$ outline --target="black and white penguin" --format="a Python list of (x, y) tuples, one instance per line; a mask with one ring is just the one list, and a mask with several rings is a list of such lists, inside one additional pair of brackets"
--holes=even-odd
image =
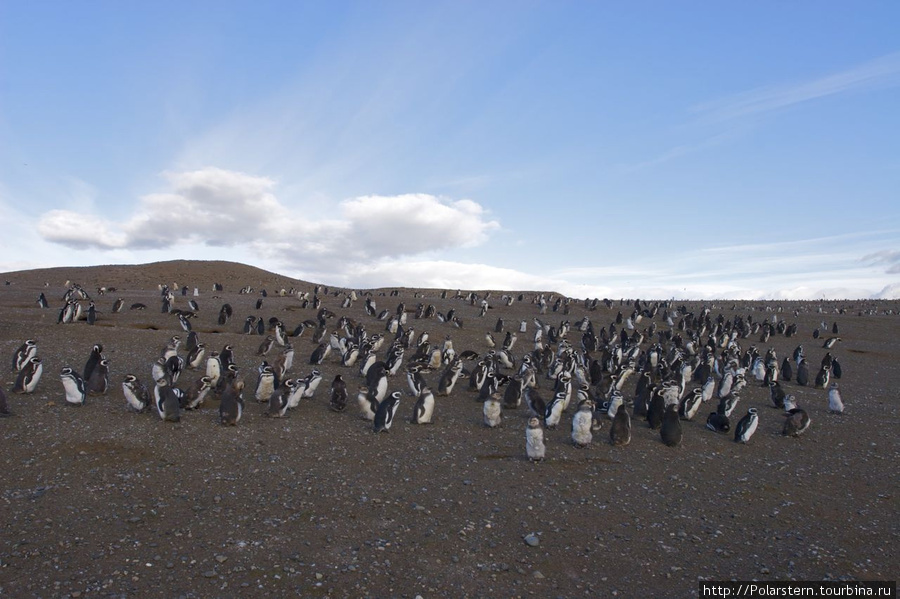
[(689, 421), (693, 419), (698, 411), (702, 404), (702, 390), (699, 388), (695, 388), (692, 392), (684, 397), (679, 406), (679, 416), (684, 419)]
[(17, 349), (13, 356), (12, 363), (12, 370), (15, 372), (19, 372), (23, 369), (30, 359), (36, 355), (37, 349), (37, 345), (35, 341), (31, 339), (28, 339)]
[(197, 379), (184, 395), (182, 403), (182, 407), (187, 410), (192, 410), (199, 409), (203, 404), (208, 393), (212, 386), (210, 378), (205, 376)]
[(203, 362), (206, 347), (204, 343), (198, 342), (189, 352), (186, 361), (186, 366), (192, 370), (197, 370)]
[(163, 421), (172, 422), (180, 422), (181, 402), (179, 395), (173, 386), (172, 387), (166, 377), (162, 377), (156, 381), (153, 392), (154, 402), (159, 416)]
[(126, 374), (122, 382), (123, 391), (128, 407), (136, 412), (141, 413), (148, 409), (150, 403), (150, 393), (134, 374)]
[(829, 412), (835, 414), (842, 414), (844, 410), (844, 406), (841, 395), (838, 383), (837, 382), (833, 382), (830, 387), (828, 393)]
[(453, 359), (444, 371), (439, 381), (438, 390), (438, 396), (449, 396), (452, 392), (452, 391), (463, 369), (462, 361), (458, 358)]
[(319, 343), (319, 344), (310, 356), (309, 363), (313, 365), (321, 365), (331, 352), (331, 346), (328, 342)]
[(269, 353), (274, 345), (275, 341), (275, 337), (272, 335), (268, 335), (265, 339), (260, 345), (256, 353), (257, 356), (264, 356)]
[(254, 393), (255, 400), (261, 403), (267, 403), (275, 390), (275, 379), (273, 370), (271, 366), (264, 362), (259, 368), (257, 382)]
[(842, 374), (842, 369), (840, 364), (837, 358), (833, 358), (831, 365), (831, 373), (835, 379), (840, 379)]
[(631, 439), (631, 419), (624, 403), (619, 406), (610, 429), (610, 444), (614, 446), (625, 446), (629, 444)]
[(651, 430), (657, 430), (661, 427), (666, 408), (665, 400), (662, 394), (659, 390), (653, 392), (647, 412), (646, 419)]
[(84, 381), (89, 381), (93, 372), (93, 371), (103, 357), (102, 352), (104, 347), (100, 344), (94, 344), (92, 348), (91, 352), (85, 364), (82, 376)]
[(736, 424), (734, 438), (735, 442), (746, 443), (748, 442), (757, 429), (758, 423), (758, 416), (756, 408), (749, 408), (747, 414)]
[(348, 396), (346, 385), (340, 374), (335, 376), (331, 385), (331, 389), (329, 407), (332, 411), (339, 412), (343, 412), (346, 407)]
[(289, 399), (292, 393), (294, 393), (297, 383), (291, 379), (286, 379), (283, 383), (276, 391), (271, 394), (265, 414), (267, 416), (279, 418), (287, 416), (290, 403)]
[(730, 422), (727, 416), (718, 412), (711, 412), (707, 419), (706, 428), (714, 432), (721, 433), (726, 433), (730, 431)]
[(542, 421), (545, 417), (546, 409), (546, 404), (535, 387), (526, 387), (524, 391), (524, 397), (526, 402), (534, 416), (539, 417)]
[(485, 425), (490, 428), (494, 428), (500, 426), (502, 419), (502, 411), (501, 398), (499, 393), (493, 393), (484, 400), (483, 405), (483, 421)]
[(196, 331), (189, 331), (185, 345), (184, 350), (190, 355), (199, 344), (200, 342), (199, 337)]
[(227, 371), (229, 366), (235, 364), (235, 358), (233, 346), (227, 343), (219, 354), (219, 360), (223, 372)]
[(123, 311), (124, 306), (124, 299), (122, 298), (117, 298), (114, 303), (112, 309), (113, 314), (114, 313), (118, 313)]
[(184, 332), (188, 333), (192, 332), (192, 326), (190, 322), (187, 317), (183, 314), (179, 313), (177, 316), (180, 324)]
[(375, 413), (373, 425), (373, 432), (377, 433), (383, 431), (387, 432), (391, 426), (396, 412), (399, 406), (403, 394), (399, 391), (395, 391), (380, 403)]
[(660, 430), (661, 439), (664, 444), (670, 447), (675, 447), (681, 444), (683, 434), (679, 416), (677, 411), (678, 407), (677, 404), (670, 404), (667, 407), (662, 419)]
[(304, 385), (304, 389), (302, 394), (302, 398), (310, 399), (313, 398), (316, 391), (323, 377), (318, 369), (313, 369), (312, 372), (303, 379)]
[(769, 384), (770, 392), (770, 400), (775, 408), (783, 408), (785, 396), (786, 396), (785, 392), (778, 381), (774, 381)]
[(105, 395), (108, 389), (109, 383), (109, 361), (105, 358), (101, 358), (93, 370), (89, 378), (85, 382), (86, 392), (91, 395)]
[(426, 386), (421, 389), (414, 408), (411, 422), (415, 424), (428, 424), (433, 423), (435, 404), (434, 393)]
[(827, 388), (830, 382), (830, 378), (831, 370), (829, 366), (822, 366), (816, 376), (815, 381), (815, 388), (822, 389)]
[(559, 424), (564, 409), (567, 396), (565, 391), (558, 391), (554, 394), (554, 398), (546, 405), (544, 413), (544, 422), (547, 429), (554, 428)]
[(525, 435), (526, 441), (526, 455), (532, 461), (542, 461), (545, 457), (545, 448), (543, 430), (540, 421), (537, 417), (531, 417), (528, 422)]
[(37, 301), (39, 307), (45, 309), (49, 307), (49, 305), (44, 293), (42, 292), (41, 292)]
[(164, 369), (165, 375), (173, 386), (178, 380), (185, 367), (185, 361), (181, 356), (173, 355), (165, 361)]
[(782, 363), (781, 368), (781, 378), (785, 381), (790, 382), (793, 377), (793, 368), (789, 359), (785, 357)]
[(222, 365), (217, 351), (212, 351), (206, 362), (205, 375), (210, 378), (213, 387), (217, 387), (223, 372)]
[(800, 362), (798, 363), (796, 381), (798, 385), (803, 386), (807, 386), (809, 382), (809, 375), (808, 364), (805, 358), (801, 358)]
[(796, 437), (808, 430), (811, 424), (811, 420), (806, 411), (800, 408), (793, 408), (788, 412), (782, 432), (783, 436), (792, 436)]
[(593, 436), (592, 432), (594, 417), (594, 404), (592, 400), (587, 400), (580, 403), (577, 410), (573, 416), (571, 437), (575, 446), (581, 448), (587, 447), (591, 443)]
[(232, 375), (221, 394), (221, 400), (219, 408), (219, 415), (221, 424), (228, 426), (236, 426), (241, 419), (244, 406), (244, 401), (242, 395), (244, 384), (243, 380)]
[(728, 395), (720, 399), (717, 409), (718, 412), (730, 418), (736, 407), (739, 402), (740, 398), (736, 393), (729, 393)]
[(65, 399), (68, 405), (81, 406), (85, 403), (85, 399), (86, 395), (84, 382), (81, 376), (70, 367), (65, 367), (60, 371), (60, 376), (65, 392)]
[(374, 394), (366, 385), (360, 387), (357, 397), (357, 401), (360, 411), (361, 417), (366, 420), (374, 421), (375, 415), (379, 407), (379, 403)]
[(35, 390), (37, 385), (40, 380), (43, 370), (42, 359), (37, 356), (32, 356), (27, 361), (23, 367), (19, 372), (12, 390), (13, 393), (32, 394)]

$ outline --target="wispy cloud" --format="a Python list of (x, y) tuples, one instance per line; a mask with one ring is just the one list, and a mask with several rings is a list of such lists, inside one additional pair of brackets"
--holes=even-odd
[(866, 255), (861, 258), (861, 262), (871, 264), (884, 264), (889, 266), (885, 272), (888, 274), (900, 274), (900, 250), (883, 250), (872, 253)]
[(720, 122), (772, 111), (824, 97), (848, 92), (889, 87), (900, 85), (900, 52), (895, 52), (857, 66), (815, 79), (793, 84), (758, 87), (729, 97), (695, 106), (693, 110), (705, 121)]

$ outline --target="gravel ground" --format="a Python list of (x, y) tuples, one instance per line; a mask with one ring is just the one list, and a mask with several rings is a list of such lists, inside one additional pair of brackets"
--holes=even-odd
[[(845, 414), (829, 414), (826, 390), (783, 383), (813, 419), (810, 430), (798, 439), (781, 436), (784, 417), (770, 403), (768, 390), (750, 377), (732, 421), (758, 407), (760, 428), (746, 446), (705, 429), (706, 405), (694, 421), (683, 421), (683, 444), (670, 449), (644, 421), (635, 419), (629, 446), (610, 447), (608, 419), (587, 449), (576, 448), (571, 441), (572, 406), (557, 429), (545, 431), (547, 458), (538, 464), (527, 460), (524, 441), (529, 409), (505, 410), (500, 428), (484, 427), (478, 395), (461, 379), (450, 397), (437, 397), (434, 425), (410, 425), (413, 404), (403, 370), (390, 380), (390, 389), (405, 392), (392, 429), (377, 435), (357, 410), (358, 368), (343, 367), (334, 353), (320, 368), (324, 378), (313, 399), (306, 399), (284, 419), (268, 418), (252, 396), (261, 336), (241, 334), (245, 316), (278, 317), (290, 331), (317, 312), (294, 296), (276, 297), (279, 288), (313, 292), (313, 285), (230, 262), (177, 262), (146, 265), (37, 270), (0, 275), (0, 351), (7, 361), (1, 380), (14, 416), (0, 420), (0, 506), (0, 597), (234, 597), (239, 596), (382, 597), (697, 597), (699, 580), (897, 580), (898, 503), (898, 302), (674, 302), (698, 315), (705, 305), (714, 317), (777, 318), (798, 326), (798, 335), (740, 339), (741, 347), (774, 348), (780, 361), (802, 343), (814, 375), (835, 321), (842, 340), (830, 352), (840, 360)], [(150, 365), (172, 335), (186, 336), (174, 315), (161, 313), (158, 283), (200, 289), (193, 328), (211, 351), (232, 344), (246, 383), (244, 416), (237, 427), (220, 426), (215, 398), (175, 423), (127, 410), (120, 381), (129, 372), (150, 386)], [(450, 334), (456, 350), (489, 351), (484, 338), (502, 316), (507, 331), (528, 323), (512, 351), (517, 359), (533, 348), (534, 317), (554, 326), (588, 317), (598, 330), (633, 311), (632, 301), (588, 310), (582, 301), (541, 315), (531, 291), (508, 307), (494, 291), (486, 316), (453, 291), (398, 289), (371, 292), (379, 312), (405, 302), (409, 324), (437, 344)], [(110, 362), (110, 390), (79, 407), (67, 407), (58, 371), (67, 364), (80, 372), (94, 343), (101, 343)], [(12, 353), (28, 338), (36, 340), (45, 371), (33, 395), (13, 394)], [(98, 310), (97, 323), (56, 324), (67, 280), (89, 291)], [(325, 308), (364, 324), (369, 334), (386, 333), (384, 322), (366, 314), (362, 298), (343, 308), (346, 289), (321, 294)], [(310, 330), (296, 340), (292, 378), (308, 375), (313, 344)], [(338, 373), (347, 381), (351, 400), (343, 414), (328, 410), (330, 380)], [(453, 308), (464, 326), (413, 317), (419, 302), (446, 313)], [(235, 315), (224, 327), (217, 324), (218, 308), (228, 301)], [(637, 326), (670, 330), (660, 313)], [(186, 371), (177, 385), (185, 389), (203, 373)], [(552, 397), (552, 382), (540, 375), (538, 381), (544, 399)], [(811, 334), (824, 320), (829, 330), (817, 341)], [(580, 350), (582, 334), (572, 330), (567, 338)], [(126, 300), (123, 313), (110, 312), (117, 297)], [(35, 301), (44, 291), (51, 307), (41, 310)], [(636, 376), (624, 388), (626, 398), (634, 395)], [(436, 390), (440, 371), (424, 375)], [(263, 288), (269, 291), (260, 310), (254, 308)], [(173, 307), (189, 308), (179, 291)], [(135, 301), (148, 305), (142, 312), (127, 309)], [(117, 288), (99, 296), (98, 286)]]

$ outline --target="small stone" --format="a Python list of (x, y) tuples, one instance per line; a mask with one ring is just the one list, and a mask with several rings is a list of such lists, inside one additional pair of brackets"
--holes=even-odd
[(533, 572), (532, 576), (536, 579), (543, 579), (546, 577), (539, 571), (537, 570)]
[(761, 574), (765, 574), (766, 575), (770, 574), (770, 569), (767, 567), (761, 567), (759, 571)]
[(226, 556), (222, 555), (217, 555), (216, 554), (215, 559), (218, 563), (224, 563), (228, 559)]
[(526, 544), (532, 547), (535, 547), (539, 545), (539, 538), (534, 533), (530, 533), (523, 538)]
[(203, 573), (203, 577), (208, 578), (215, 578), (217, 575), (215, 571), (210, 570)]

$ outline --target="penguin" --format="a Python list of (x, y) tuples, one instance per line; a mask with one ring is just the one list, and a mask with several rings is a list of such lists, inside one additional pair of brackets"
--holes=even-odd
[(792, 436), (796, 437), (807, 431), (811, 424), (811, 420), (807, 413), (802, 408), (794, 408), (788, 412), (782, 432), (783, 436)]
[(625, 446), (629, 444), (631, 439), (631, 420), (624, 402), (619, 407), (613, 420), (610, 430), (610, 444), (614, 446)]
[(270, 398), (275, 390), (275, 379), (272, 367), (265, 362), (260, 368), (254, 395), (257, 401), (261, 403), (269, 402)]
[(192, 299), (189, 299), (188, 304), (191, 310), (195, 312), (199, 311), (200, 309), (198, 304), (196, 300)]
[(256, 328), (257, 317), (253, 315), (249, 315), (245, 320), (243, 327), (243, 334), (247, 335), (251, 335), (256, 332)]
[(205, 343), (199, 342), (189, 351), (186, 361), (186, 366), (192, 370), (197, 370), (202, 362), (205, 352)]
[(184, 350), (190, 355), (199, 344), (200, 342), (198, 334), (194, 331), (190, 331), (187, 337), (185, 344)]
[(737, 424), (735, 428), (734, 441), (746, 444), (757, 430), (758, 422), (757, 408), (750, 407), (747, 413)]
[(304, 387), (301, 397), (309, 399), (313, 398), (316, 391), (323, 377), (318, 369), (313, 369), (313, 371), (303, 379)]
[(587, 447), (592, 442), (593, 413), (594, 403), (590, 400), (586, 400), (581, 403), (578, 408), (573, 417), (571, 435), (574, 445), (579, 448)]
[(34, 392), (42, 374), (43, 367), (41, 358), (33, 355), (19, 372), (12, 390), (13, 393), (30, 394)]
[(379, 404), (374, 416), (373, 429), (374, 434), (382, 431), (387, 432), (391, 426), (396, 412), (399, 406), (402, 395), (401, 391), (396, 391)]
[(272, 335), (268, 335), (265, 339), (260, 345), (256, 353), (257, 356), (264, 356), (269, 353), (274, 345), (275, 341), (275, 337)]
[(537, 417), (531, 417), (528, 422), (525, 435), (526, 441), (526, 453), (528, 458), (533, 462), (545, 459), (545, 448), (543, 431), (540, 421)]
[(770, 398), (774, 407), (777, 408), (784, 408), (785, 393), (779, 382), (774, 381), (769, 383), (770, 391)]
[(653, 392), (647, 414), (646, 419), (651, 430), (659, 430), (662, 425), (666, 408), (664, 399), (662, 394), (658, 390)]
[(416, 424), (429, 424), (433, 423), (435, 404), (434, 393), (425, 385), (420, 391), (416, 402), (413, 409), (413, 414), (411, 419), (411, 423)]
[(721, 433), (726, 433), (730, 431), (730, 423), (728, 417), (718, 412), (711, 412), (707, 419), (706, 428), (714, 432)]
[(679, 416), (684, 419), (689, 421), (693, 419), (702, 404), (702, 390), (696, 387), (690, 395), (685, 396), (679, 407)]
[(93, 371), (103, 357), (102, 352), (104, 347), (100, 344), (94, 344), (88, 359), (85, 364), (82, 377), (84, 381), (89, 381), (93, 372)]
[(830, 366), (823, 366), (819, 371), (816, 376), (815, 381), (815, 388), (822, 389), (827, 388), (830, 381)]
[(38, 304), (40, 308), (44, 309), (49, 308), (49, 305), (44, 293), (42, 292), (41, 292), (37, 301)]
[(84, 382), (81, 376), (70, 367), (65, 367), (60, 371), (60, 376), (65, 392), (65, 399), (68, 405), (79, 406), (84, 405), (86, 396)]
[(524, 380), (519, 376), (515, 376), (510, 379), (503, 396), (503, 407), (507, 409), (516, 409), (521, 405), (523, 393)]
[(109, 381), (109, 360), (102, 357), (94, 368), (92, 373), (89, 378), (85, 381), (86, 392), (91, 395), (105, 395), (108, 389)]
[(324, 342), (318, 345), (311, 355), (309, 360), (309, 364), (316, 365), (321, 365), (331, 352), (331, 344)]
[(374, 421), (375, 415), (379, 406), (379, 403), (372, 392), (365, 386), (361, 386), (357, 396), (358, 405), (360, 409), (361, 417), (366, 420)]
[(782, 362), (781, 369), (781, 378), (787, 382), (791, 382), (793, 375), (793, 369), (790, 361), (786, 356)]
[(787, 414), (793, 409), (797, 407), (795, 397), (792, 395), (788, 395), (784, 398), (783, 409), (784, 413)]
[(837, 382), (832, 382), (828, 392), (829, 412), (833, 414), (842, 414), (844, 410), (844, 406), (842, 400), (840, 390)]
[(808, 365), (805, 359), (801, 358), (797, 368), (796, 381), (798, 385), (803, 386), (807, 386), (809, 381), (809, 376)]
[(192, 332), (192, 326), (190, 322), (187, 317), (183, 314), (179, 313), (177, 316), (179, 320), (181, 326), (183, 330), (188, 333)]
[(14, 354), (12, 361), (12, 371), (17, 372), (21, 371), (32, 357), (36, 355), (37, 349), (37, 345), (35, 341), (31, 339), (28, 339), (18, 348)]
[(149, 393), (145, 386), (132, 374), (126, 374), (123, 380), (122, 386), (127, 406), (136, 412), (141, 413), (147, 410), (150, 404), (150, 398)]
[(112, 310), (113, 313), (117, 313), (122, 312), (122, 311), (124, 307), (124, 299), (120, 297), (116, 299), (113, 305)]
[(841, 366), (839, 362), (836, 358), (832, 358), (831, 373), (835, 379), (840, 379), (842, 372)]
[(154, 401), (158, 414), (163, 421), (172, 422), (180, 422), (181, 401), (174, 387), (171, 386), (165, 377), (162, 377), (156, 381), (156, 385), (154, 389)]
[(678, 406), (675, 404), (671, 404), (667, 407), (663, 416), (660, 431), (660, 435), (663, 443), (670, 447), (677, 447), (681, 443), (683, 434), (681, 425), (677, 410)]
[(173, 355), (166, 360), (164, 368), (166, 376), (171, 384), (175, 384), (183, 371), (185, 364), (184, 360), (181, 356)]
[(839, 342), (843, 340), (839, 337), (831, 337), (826, 340), (823, 345), (824, 349), (831, 349)]
[(271, 394), (265, 415), (278, 418), (287, 417), (287, 413), (290, 406), (289, 398), (296, 388), (297, 384), (294, 380), (288, 379), (275, 391)]
[(502, 414), (501, 397), (499, 393), (491, 393), (483, 402), (483, 419), (484, 425), (490, 428), (494, 428), (500, 426), (502, 419)]
[(235, 358), (233, 348), (230, 344), (226, 344), (223, 349), (219, 354), (219, 359), (221, 366), (223, 372), (227, 371), (229, 366), (235, 364)]
[(217, 386), (222, 375), (223, 370), (218, 351), (212, 351), (206, 362), (205, 375), (210, 378), (212, 386), (216, 387)]
[(438, 390), (438, 396), (450, 396), (455, 385), (463, 368), (462, 362), (459, 358), (455, 358), (444, 371), (439, 381)]
[(183, 403), (182, 407), (187, 410), (192, 410), (199, 409), (203, 404), (206, 396), (212, 386), (210, 378), (205, 376), (199, 378), (187, 391), (183, 399)]
[(720, 399), (717, 410), (720, 413), (730, 418), (740, 399), (738, 395), (731, 393)]
[(544, 413), (544, 422), (547, 429), (554, 428), (559, 424), (566, 400), (566, 395), (565, 391), (559, 391), (554, 394), (554, 398), (546, 405)]
[(340, 374), (335, 376), (331, 385), (331, 390), (329, 407), (332, 411), (339, 412), (343, 412), (346, 407), (348, 396), (345, 382), (342, 378)]
[(244, 406), (242, 394), (244, 383), (240, 378), (235, 377), (231, 377), (221, 395), (221, 400), (219, 408), (219, 412), (220, 424), (228, 426), (236, 426), (241, 419)]
[(532, 387), (526, 387), (524, 394), (525, 401), (534, 415), (542, 420), (545, 418), (546, 406), (545, 402), (538, 392), (536, 388)]

